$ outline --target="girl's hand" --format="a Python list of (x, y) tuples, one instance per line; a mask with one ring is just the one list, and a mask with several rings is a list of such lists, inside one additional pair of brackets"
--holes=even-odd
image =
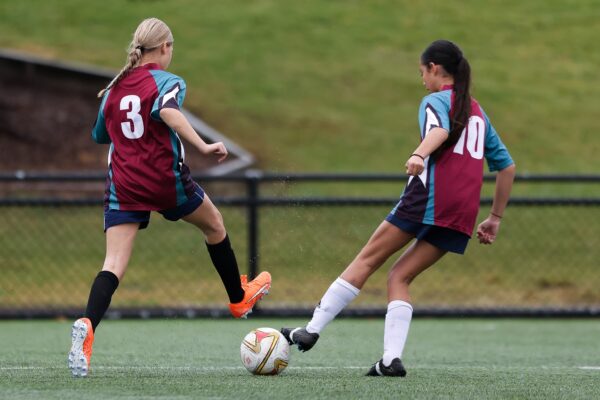
[(215, 155), (219, 157), (217, 161), (220, 163), (221, 162), (228, 156), (228, 152), (225, 146), (222, 142), (218, 142), (216, 143), (210, 144), (206, 144), (206, 146), (201, 149), (200, 150), (202, 154), (207, 155)]
[(500, 219), (497, 217), (491, 215), (480, 224), (477, 229), (477, 238), (481, 244), (492, 244), (494, 241), (498, 232), (500, 225)]
[(407, 161), (405, 165), (406, 167), (406, 173), (409, 175), (413, 176), (417, 176), (421, 174), (423, 172), (424, 168), (424, 160), (420, 157), (416, 155), (411, 155), (411, 156)]

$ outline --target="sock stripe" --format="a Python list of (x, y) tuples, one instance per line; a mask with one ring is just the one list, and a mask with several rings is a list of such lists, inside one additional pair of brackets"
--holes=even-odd
[(393, 300), (388, 304), (387, 311), (390, 311), (396, 308), (401, 307), (405, 307), (410, 309), (412, 313), (413, 309), (413, 308), (411, 304), (407, 302), (400, 300)]
[(358, 295), (360, 291), (361, 290), (357, 288), (345, 280), (341, 278), (337, 278), (335, 282), (352, 292), (353, 295)]

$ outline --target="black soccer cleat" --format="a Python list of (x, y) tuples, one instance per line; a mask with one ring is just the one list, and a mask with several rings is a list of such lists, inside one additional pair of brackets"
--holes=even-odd
[(290, 345), (297, 345), (299, 350), (304, 352), (310, 350), (316, 343), (319, 338), (319, 334), (315, 333), (310, 333), (304, 328), (298, 327), (300, 328), (281, 328), (280, 332), (286, 339)]
[(404, 377), (407, 373), (399, 357), (392, 360), (390, 365), (386, 367), (383, 363), (382, 359), (377, 362), (371, 367), (366, 376), (381, 376), (400, 377)]

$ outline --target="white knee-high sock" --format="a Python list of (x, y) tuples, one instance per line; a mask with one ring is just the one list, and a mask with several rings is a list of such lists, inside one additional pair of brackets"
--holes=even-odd
[(394, 358), (401, 358), (406, 341), (412, 316), (413, 309), (409, 303), (399, 300), (394, 300), (388, 304), (385, 322), (383, 364), (388, 367)]
[(337, 278), (328, 289), (322, 298), (319, 304), (314, 311), (312, 319), (308, 324), (306, 328), (309, 333), (320, 333), (325, 327), (329, 323), (333, 320), (340, 311), (344, 308), (359, 294), (360, 290), (341, 278)]

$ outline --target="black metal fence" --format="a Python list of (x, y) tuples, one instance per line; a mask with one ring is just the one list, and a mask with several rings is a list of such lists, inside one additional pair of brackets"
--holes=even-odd
[[(600, 249), (598, 235), (600, 231), (600, 176), (521, 176), (517, 177), (515, 188), (498, 240), (493, 246), (480, 246), (473, 240), (465, 256), (448, 255), (413, 283), (411, 291), (417, 315), (562, 315), (575, 316), (600, 314)], [(252, 276), (262, 269), (270, 270), (274, 280), (271, 294), (261, 305), (259, 312), (265, 315), (308, 315), (328, 286), (353, 258), (379, 223), (396, 203), (407, 177), (396, 174), (277, 174), (249, 171), (242, 175), (221, 177), (195, 176), (221, 210), (242, 269)], [(0, 317), (71, 316), (79, 314), (85, 305), (90, 284), (102, 264), (104, 255), (101, 197), (104, 174), (40, 174), (13, 173), (0, 175), (0, 263), (2, 270), (0, 285)], [(158, 214), (152, 216), (150, 227), (139, 234), (128, 271), (113, 300), (109, 316), (226, 316), (227, 298), (205, 249), (201, 233), (188, 224), (166, 222)], [(372, 277), (346, 313), (350, 315), (375, 315), (383, 313), (386, 305), (386, 272), (391, 260)], [(490, 205), (494, 176), (486, 176), (480, 221), (484, 217)]]

